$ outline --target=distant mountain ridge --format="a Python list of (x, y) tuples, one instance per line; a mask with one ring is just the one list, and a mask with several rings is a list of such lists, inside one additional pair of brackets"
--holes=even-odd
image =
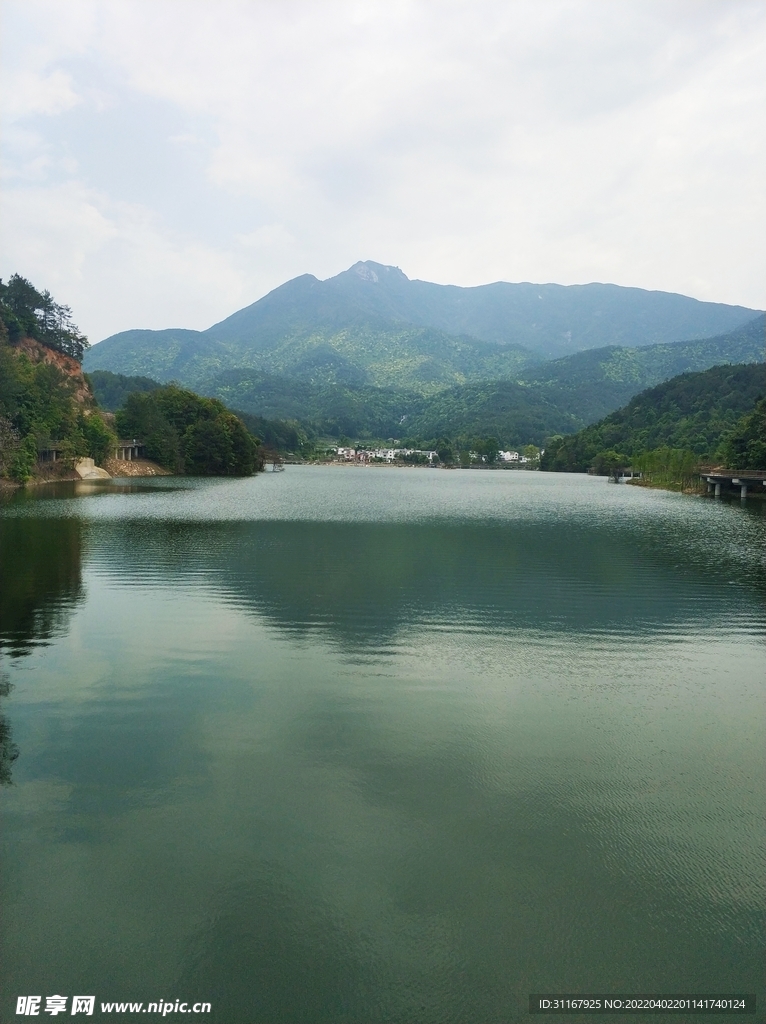
[(424, 393), (472, 381), (509, 378), (534, 362), (610, 345), (636, 347), (725, 334), (753, 318), (759, 310), (700, 301), (680, 295), (602, 284), (572, 286), (498, 283), (468, 288), (409, 280), (401, 270), (367, 260), (324, 282), (308, 274), (295, 278), (203, 332), (181, 329), (125, 331), (96, 344), (86, 356), (86, 370), (102, 369), (195, 385), (223, 370), (248, 368), (314, 381), (413, 388)]
[(309, 326), (344, 323), (353, 326), (371, 319), (411, 324), (499, 345), (518, 345), (545, 359), (609, 344), (636, 346), (710, 336), (732, 330), (761, 311), (701, 301), (677, 294), (606, 284), (569, 285), (498, 282), (469, 288), (409, 279), (400, 269), (366, 260), (323, 282), (308, 274), (288, 282), (204, 332), (215, 340), (253, 341), (265, 349), (278, 337), (299, 333)]
[(201, 392), (217, 397), (233, 408), (272, 418), (300, 419), (313, 425), (321, 432), (361, 437), (435, 438), (441, 436), (493, 435), (506, 444), (542, 443), (548, 434), (573, 432), (619, 408), (640, 392), (682, 372), (704, 370), (715, 364), (763, 362), (766, 320), (763, 314), (729, 334), (710, 339), (630, 349), (611, 346), (531, 366), (513, 379), (470, 381), (426, 395), (413, 390), (295, 379), (254, 369), (226, 370), (198, 384)]

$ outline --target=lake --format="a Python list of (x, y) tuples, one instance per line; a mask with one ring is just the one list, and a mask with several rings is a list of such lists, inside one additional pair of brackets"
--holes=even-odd
[(38, 488), (6, 498), (0, 509), (2, 712), (19, 757), (2, 762), (10, 783), (2, 788), (3, 1020), (14, 1020), (17, 996), (95, 994), (97, 1018), (105, 1001), (150, 1003), (210, 1001), (211, 1013), (168, 1017), (241, 1024), (268, 1022), (526, 1022), (530, 992), (755, 993), (764, 1006), (764, 677), (766, 517), (763, 504), (714, 501), (607, 483), (599, 478), (526, 472), (290, 467), (242, 480), (157, 479)]

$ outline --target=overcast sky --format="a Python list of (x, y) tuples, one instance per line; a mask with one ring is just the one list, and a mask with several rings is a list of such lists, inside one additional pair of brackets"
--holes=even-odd
[(325, 279), (363, 258), (396, 265), (412, 278), (467, 285), (497, 280), (572, 283), (600, 281), (680, 292), (706, 299), (766, 308), (766, 72), (766, 2), (729, 0), (464, 0), (316, 2), (196, 0), (6, 0), (2, 5), (2, 278), (17, 270), (67, 304), (93, 342), (127, 327), (206, 327), (292, 277), (308, 272)]

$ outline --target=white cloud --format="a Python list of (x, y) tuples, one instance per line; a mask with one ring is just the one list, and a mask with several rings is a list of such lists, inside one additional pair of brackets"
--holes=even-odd
[(8, 98), (5, 108), (7, 118), (12, 121), (35, 114), (54, 115), (70, 109), (81, 101), (73, 87), (71, 76), (61, 71), (54, 71), (48, 74), (40, 74), (30, 71), (18, 71), (14, 74), (12, 85), (8, 90)]
[(6, 233), (15, 239), (16, 265), (73, 307), (81, 326), (94, 342), (117, 330), (132, 327), (168, 327), (206, 321), (217, 311), (219, 319), (227, 315), (240, 298), (243, 281), (232, 257), (192, 238), (172, 237), (158, 227), (152, 212), (134, 205), (112, 202), (106, 197), (72, 183), (49, 189), (32, 188), (3, 190), (0, 212)]
[[(766, 9), (762, 3), (733, 0), (610, 3), (602, 0), (391, 2), (200, 2), (196, 0), (42, 3), (6, 3), (8, 46), (31, 77), (14, 102), (17, 142), (6, 145), (5, 166), (19, 203), (13, 235), (5, 225), (3, 272), (18, 268), (50, 287), (49, 267), (61, 278), (61, 298), (74, 305), (74, 283), (83, 315), (106, 333), (135, 324), (203, 327), (290, 277), (307, 271), (325, 277), (364, 257), (395, 263), (411, 276), (471, 285), (490, 280), (607, 280), (763, 307), (766, 303), (761, 169), (766, 161)], [(73, 236), (91, 239), (87, 256), (70, 261), (63, 230), (33, 214), (46, 190), (59, 212), (69, 203)], [(92, 206), (111, 224), (108, 241), (93, 226)], [(118, 260), (120, 285), (105, 281), (109, 260)], [(107, 132), (128, 110), (125, 130)]]

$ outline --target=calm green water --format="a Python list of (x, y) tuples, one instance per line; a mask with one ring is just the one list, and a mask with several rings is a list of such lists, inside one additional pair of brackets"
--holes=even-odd
[(764, 674), (766, 520), (760, 509), (606, 484), (603, 480), (547, 474), (289, 467), (288, 472), (239, 481), (158, 480), (131, 486), (80, 486), (16, 496), (0, 509), (0, 641), (9, 693), (0, 703), (19, 753), (3, 791), (3, 1020), (14, 1019), (17, 995), (92, 994), (100, 1001), (209, 1000), (211, 1015), (169, 1017), (219, 1022), (526, 1021), (530, 991), (756, 992), (763, 1007), (764, 797)]

